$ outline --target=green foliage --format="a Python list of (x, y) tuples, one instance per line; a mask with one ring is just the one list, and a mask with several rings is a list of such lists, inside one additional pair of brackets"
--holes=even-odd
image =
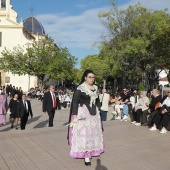
[(85, 57), (81, 62), (81, 69), (83, 73), (86, 69), (90, 69), (93, 70), (94, 74), (95, 72), (96, 81), (98, 84), (102, 84), (103, 80), (106, 79), (109, 74), (109, 69), (108, 65), (105, 60), (103, 60), (97, 55), (89, 55)]
[(144, 85), (141, 81), (138, 86), (138, 92), (140, 95), (140, 92), (145, 90), (145, 89)]
[(74, 68), (72, 70), (71, 76), (72, 74), (72, 79), (71, 79), (73, 83), (78, 84), (81, 82), (81, 78), (83, 73), (82, 72), (80, 69)]
[[(141, 80), (144, 82), (146, 78), (144, 73), (148, 71), (148, 69), (162, 68), (169, 68), (168, 63), (169, 63), (170, 51), (170, 16), (167, 10), (159, 11), (152, 11), (146, 8), (141, 6), (139, 3), (133, 6), (129, 6), (126, 10), (119, 9), (116, 5), (114, 0), (113, 2), (112, 0), (113, 8), (108, 11), (99, 14), (99, 17), (108, 30), (108, 36), (103, 39), (101, 46), (101, 50), (99, 56), (108, 63), (110, 71), (110, 76), (122, 76), (122, 70), (124, 69), (123, 62), (129, 62), (130, 64), (127, 69), (127, 73), (128, 79), (134, 83)], [(140, 79), (136, 79), (137, 76)]]
[(25, 74), (37, 76), (40, 82), (40, 84), (42, 84), (46, 83), (44, 78), (46, 76), (50, 77), (46, 80), (53, 79), (71, 80), (71, 73), (73, 68), (76, 63), (77, 59), (73, 56), (72, 56), (67, 48), (60, 48), (60, 49), (54, 44), (52, 39), (48, 38), (37, 42), (35, 42), (25, 47), (19, 47), (21, 46), (15, 47), (12, 51), (8, 50), (4, 50), (2, 53), (2, 57), (0, 59), (0, 68), (3, 70), (7, 71), (11, 71), (12, 73), (22, 75), (20, 74)]

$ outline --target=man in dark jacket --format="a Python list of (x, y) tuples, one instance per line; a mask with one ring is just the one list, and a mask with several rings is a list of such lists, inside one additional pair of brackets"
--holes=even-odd
[(26, 96), (24, 93), (22, 96), (22, 100), (19, 101), (21, 102), (19, 102), (17, 110), (18, 110), (18, 114), (20, 118), (21, 122), (20, 127), (21, 125), (21, 130), (25, 130), (25, 127), (28, 120), (29, 115), (31, 115), (31, 119), (33, 116), (33, 115), (30, 101), (28, 100), (26, 100)]
[(55, 88), (52, 84), (49, 89), (49, 91), (44, 94), (43, 103), (43, 112), (47, 113), (49, 117), (49, 127), (52, 127), (53, 125), (53, 121), (55, 113), (56, 107), (57, 109), (57, 104), (55, 92)]
[[(158, 90), (157, 89), (153, 89), (152, 92), (152, 100), (150, 104), (148, 104), (149, 108), (147, 113), (143, 114), (143, 119), (145, 124), (146, 122), (148, 126), (152, 126), (151, 123), (154, 116), (158, 111), (157, 110), (156, 105), (162, 102), (162, 96), (160, 95)], [(147, 121), (147, 117), (148, 115), (148, 119)]]

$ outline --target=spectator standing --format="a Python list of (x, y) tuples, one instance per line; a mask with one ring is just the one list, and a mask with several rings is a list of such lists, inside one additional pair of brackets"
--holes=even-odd
[(108, 94), (107, 93), (106, 89), (102, 89), (102, 94), (100, 96), (101, 107), (100, 110), (101, 108), (100, 114), (101, 112), (101, 117), (102, 121), (106, 121), (107, 119), (108, 106), (109, 106), (110, 95)]

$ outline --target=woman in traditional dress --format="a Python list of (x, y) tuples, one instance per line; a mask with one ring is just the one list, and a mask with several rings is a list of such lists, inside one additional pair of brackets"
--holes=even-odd
[(98, 89), (96, 85), (94, 85), (95, 76), (94, 75), (93, 71), (89, 70), (86, 70), (83, 75), (81, 83), (77, 88), (75, 92), (73, 97), (71, 110), (70, 119), (69, 138), (69, 143), (71, 148), (70, 152), (70, 156), (74, 158), (84, 158), (85, 160), (85, 165), (89, 166), (90, 165), (91, 165), (90, 159), (94, 156), (98, 156), (102, 153), (103, 153), (105, 149), (103, 139), (102, 127), (101, 118), (99, 110), (100, 106), (100, 102), (98, 94)]
[(6, 93), (1, 92), (0, 95), (0, 124), (4, 124), (2, 125), (6, 124), (6, 114), (8, 109), (7, 98), (5, 94)]
[(10, 116), (11, 126), (11, 130), (13, 127), (15, 122), (15, 127), (16, 131), (18, 128), (18, 124), (19, 116), (17, 112), (17, 107), (19, 102), (18, 98), (18, 94), (14, 94), (14, 97), (10, 100), (9, 104), (10, 112), (11, 112)]

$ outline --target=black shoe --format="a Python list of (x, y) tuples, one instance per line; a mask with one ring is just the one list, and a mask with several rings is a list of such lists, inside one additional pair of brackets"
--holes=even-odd
[(18, 130), (18, 127), (14, 128), (17, 130)]
[(87, 166), (91, 166), (91, 162), (85, 162), (86, 167)]
[(13, 129), (13, 125), (11, 125), (11, 129)]

